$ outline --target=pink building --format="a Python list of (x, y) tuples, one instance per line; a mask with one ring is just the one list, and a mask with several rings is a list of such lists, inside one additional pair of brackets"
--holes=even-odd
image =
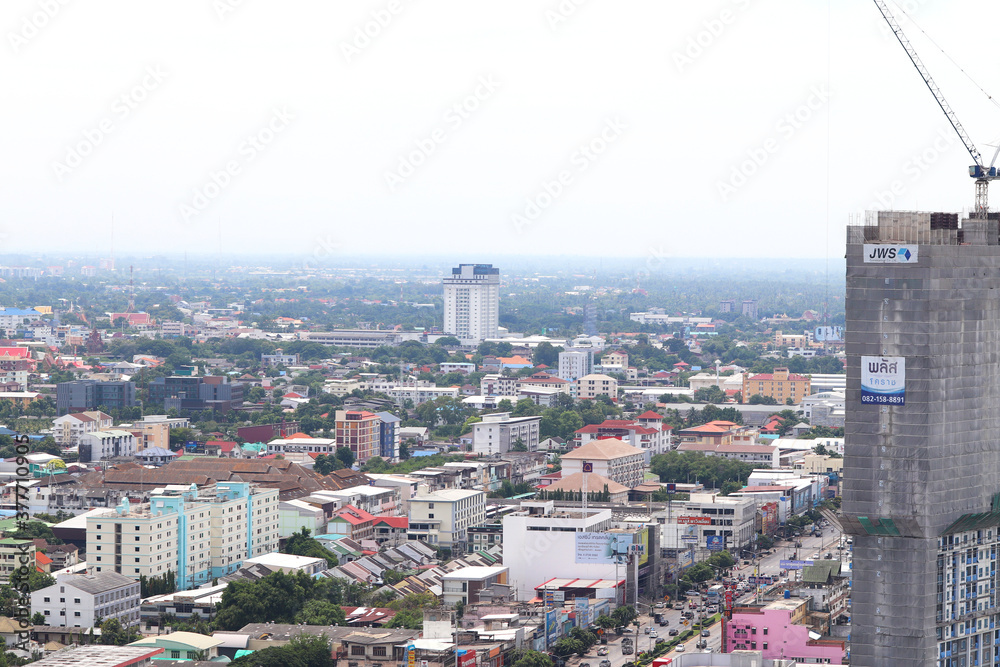
[(730, 620), (723, 619), (723, 654), (738, 650), (760, 650), (764, 659), (792, 659), (803, 663), (842, 664), (846, 653), (845, 641), (833, 639), (823, 639), (804, 624), (806, 620), (808, 599), (778, 599), (762, 607), (735, 607)]

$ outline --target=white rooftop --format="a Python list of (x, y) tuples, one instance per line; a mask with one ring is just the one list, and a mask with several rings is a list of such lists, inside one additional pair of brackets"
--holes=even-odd
[(484, 579), (504, 573), (508, 571), (508, 567), (498, 566), (468, 566), (443, 575), (441, 581), (450, 580), (467, 580)]

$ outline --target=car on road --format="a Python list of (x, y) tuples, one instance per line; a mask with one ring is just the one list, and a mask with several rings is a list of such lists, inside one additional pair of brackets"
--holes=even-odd
[(711, 633), (710, 634), (710, 630), (706, 629), (702, 631), (700, 636), (705, 638), (710, 637)]
[(686, 648), (684, 644), (679, 644), (675, 647), (674, 651), (677, 652), (683, 652), (687, 649)]
[(680, 633), (679, 632), (677, 628), (671, 628), (668, 633), (669, 636), (674, 637), (672, 636), (676, 636)]
[(651, 631), (650, 627), (648, 626), (647, 625), (644, 629), (644, 634), (649, 635)]
[(605, 646), (600, 646), (597, 650), (597, 655), (600, 656), (607, 656), (609, 653), (609, 649)]
[(652, 630), (648, 633), (651, 638), (655, 638), (658, 637), (658, 634), (656, 630)]
[(664, 627), (669, 625), (669, 620), (665, 618), (664, 618), (660, 620), (659, 625), (660, 627)]
[(655, 608), (659, 609), (663, 609), (665, 606), (664, 602), (658, 602), (655, 604)]
[(707, 648), (708, 644), (706, 640), (702, 640), (698, 642), (697, 641), (696, 648), (700, 649), (704, 649)]
[(599, 663), (599, 667), (611, 667), (611, 661), (606, 659), (607, 660), (603, 660)]

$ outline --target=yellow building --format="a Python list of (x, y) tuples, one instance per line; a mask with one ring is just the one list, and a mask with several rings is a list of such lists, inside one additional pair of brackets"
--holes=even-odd
[(797, 404), (811, 394), (811, 381), (809, 377), (789, 372), (788, 368), (775, 368), (772, 374), (745, 375), (743, 380), (742, 397), (744, 403), (748, 402), (750, 397), (757, 395), (774, 398), (779, 405), (786, 404), (790, 397), (793, 404)]
[(599, 374), (590, 374), (576, 379), (576, 398), (581, 399), (594, 399), (599, 395), (608, 395), (613, 401), (617, 401), (618, 395), (618, 384), (617, 380), (607, 375)]

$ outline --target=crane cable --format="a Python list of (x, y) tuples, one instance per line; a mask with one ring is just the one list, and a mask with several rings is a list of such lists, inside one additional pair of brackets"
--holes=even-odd
[(901, 14), (905, 16), (931, 43), (964, 75), (971, 81), (973, 85), (981, 91), (996, 107), (1000, 108), (1000, 103), (991, 95), (963, 68), (939, 45), (933, 39), (927, 32), (923, 30), (909, 14), (897, 3), (893, 3)]

